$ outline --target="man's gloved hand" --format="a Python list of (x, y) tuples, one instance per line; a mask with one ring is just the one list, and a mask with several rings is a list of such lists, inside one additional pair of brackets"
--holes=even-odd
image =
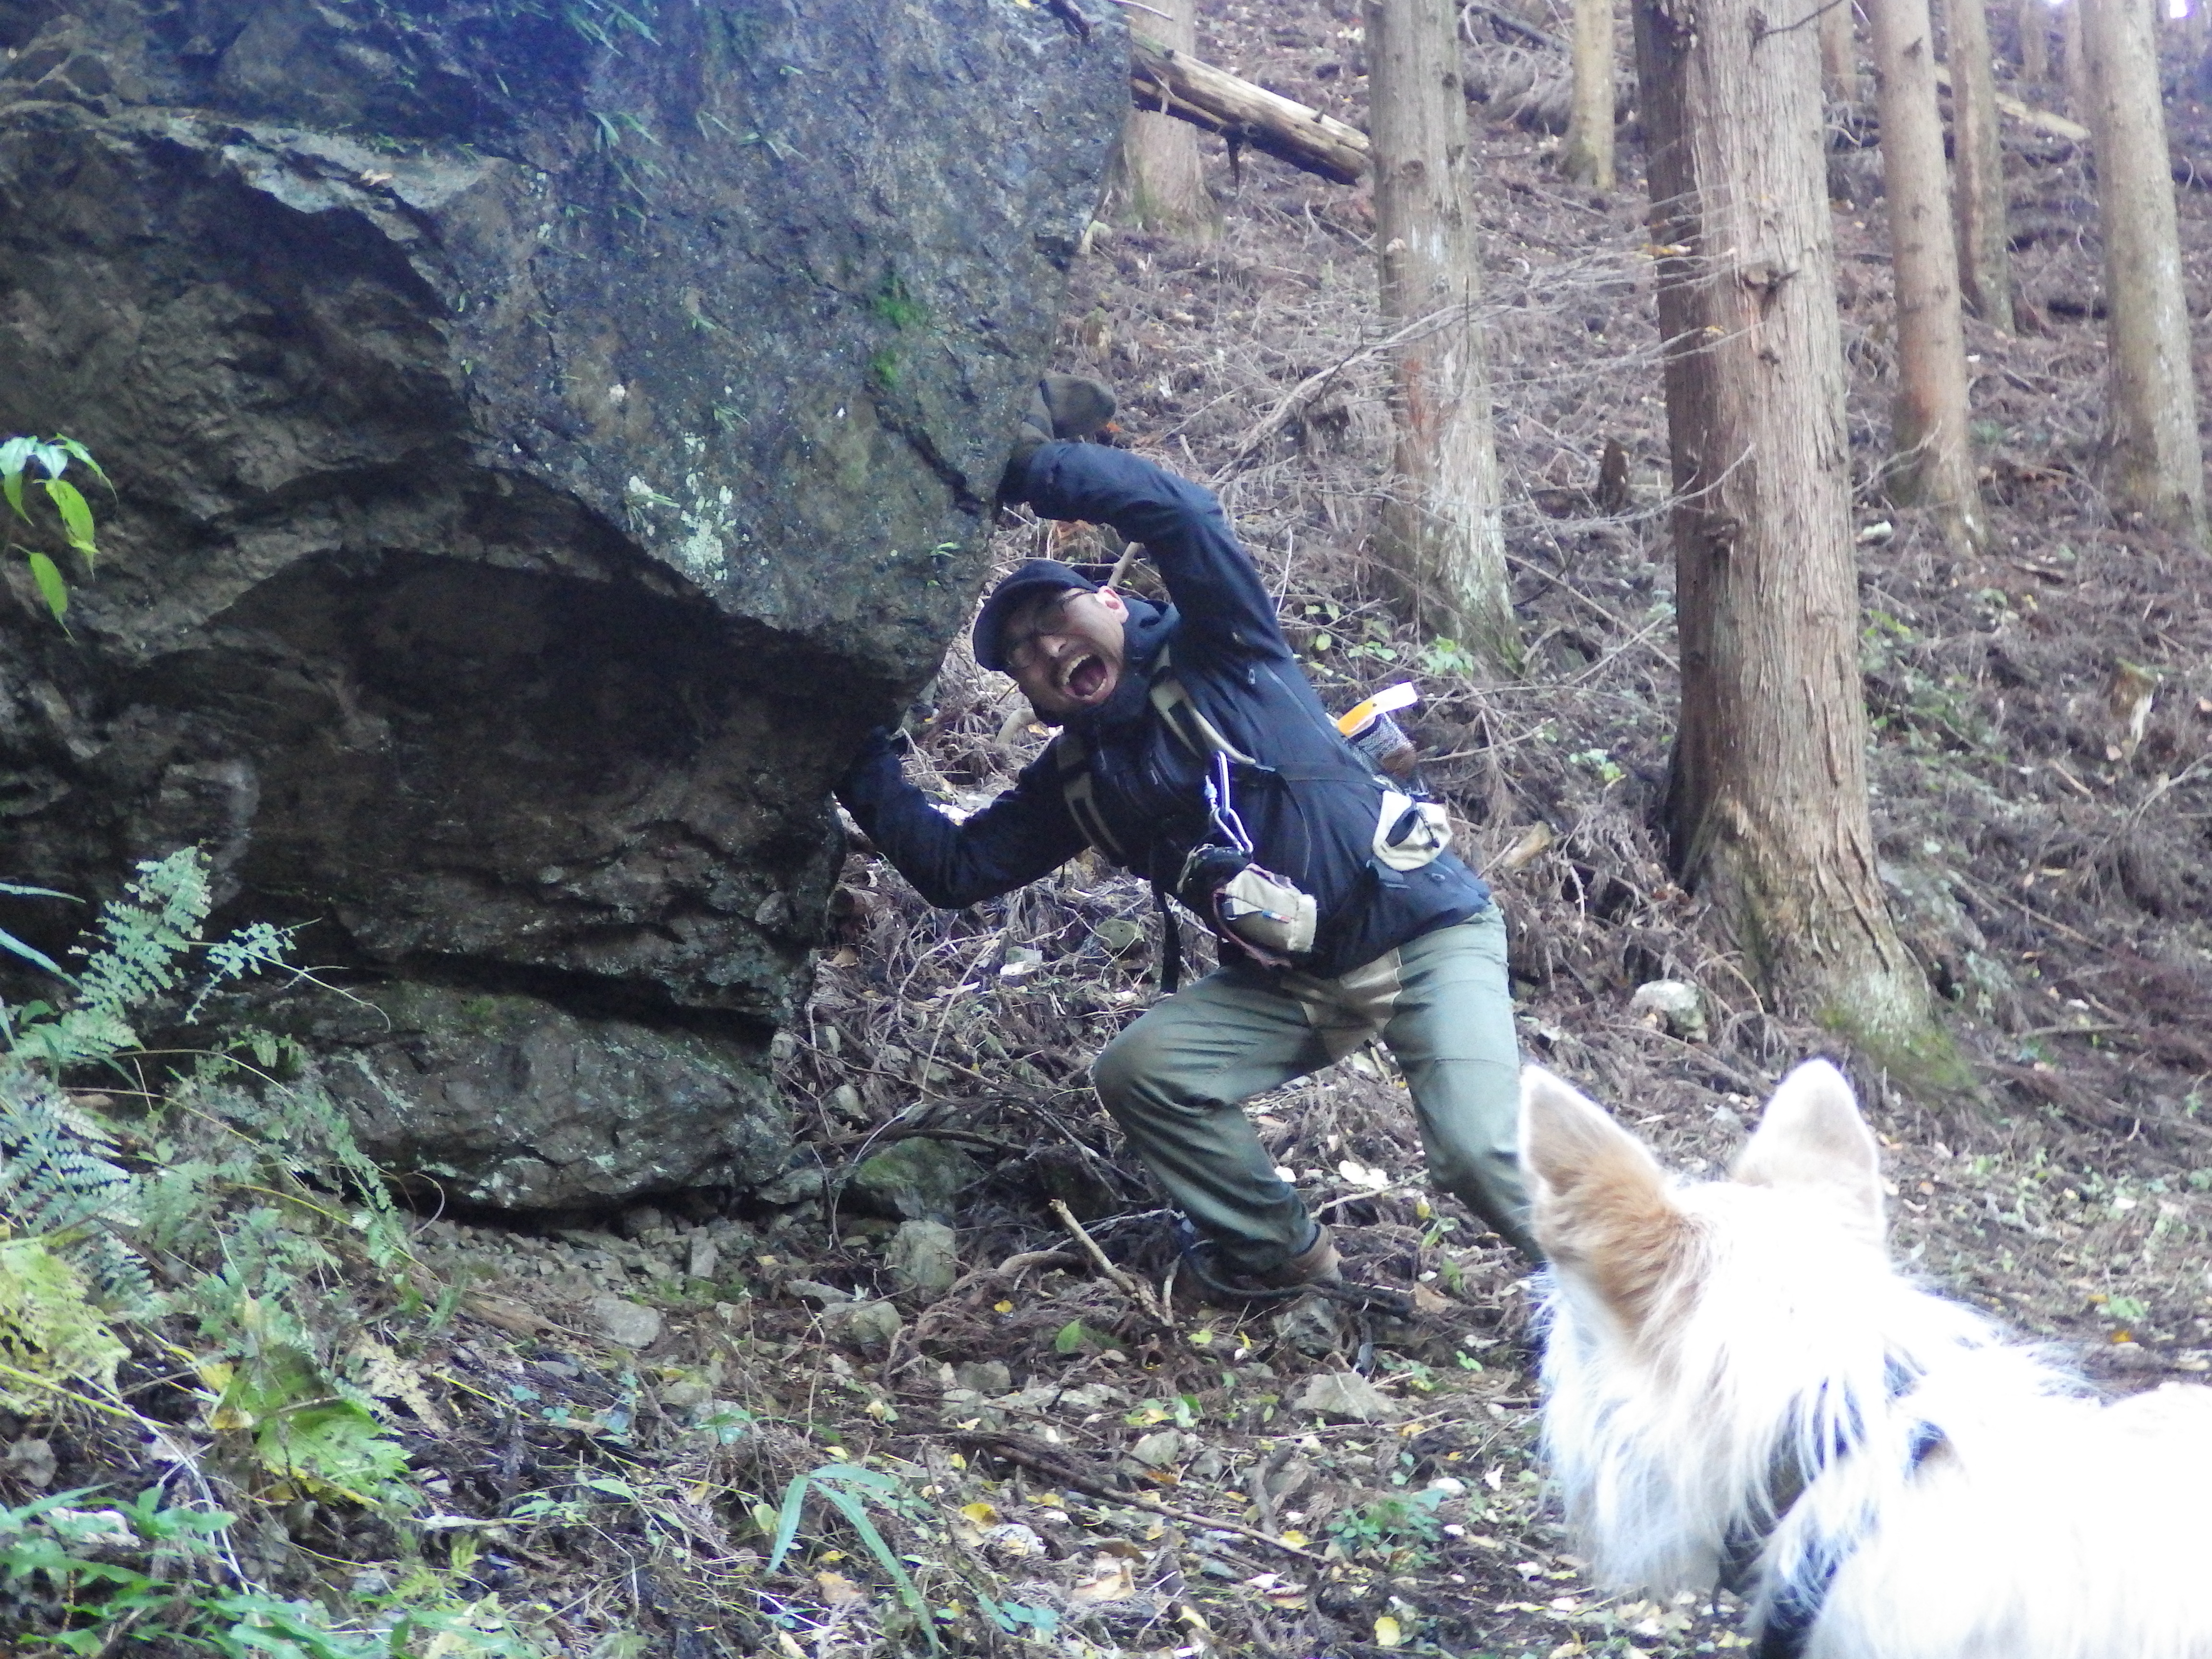
[(1113, 390), (1096, 379), (1061, 374), (1050, 374), (1042, 377), (1024, 416), (1000, 490), (1001, 500), (1018, 501), (1024, 495), (1028, 463), (1042, 443), (1055, 440), (1079, 441), (1095, 440), (1109, 423), (1117, 407)]
[(905, 731), (888, 726), (877, 726), (867, 733), (860, 747), (833, 787), (835, 793), (849, 806), (854, 800), (865, 798), (868, 782), (889, 763), (891, 771), (898, 771), (912, 745)]

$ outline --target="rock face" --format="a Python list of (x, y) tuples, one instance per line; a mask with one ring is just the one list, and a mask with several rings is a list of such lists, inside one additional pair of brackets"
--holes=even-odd
[[(353, 1053), (380, 1092), (362, 1119), (376, 1155), (437, 1166), (459, 1197), (531, 1205), (753, 1177), (781, 1132), (763, 1089), (765, 1038), (797, 1002), (838, 852), (823, 795), (857, 737), (925, 679), (975, 590), (989, 499), (1126, 104), (1126, 38), (1099, 0), (1088, 23), (1022, 0), (821, 0), (803, 8), (767, 0), (435, 0), (408, 6), (284, 0), (0, 0), (0, 432), (70, 433), (113, 475), (98, 574), (78, 587), (68, 639), (38, 611), (17, 558), (0, 611), (0, 876), (95, 895), (139, 859), (199, 841), (216, 860), (228, 919), (309, 922), (301, 949), (422, 1017)], [(495, 998), (493, 1030), (423, 1012)], [(701, 1133), (723, 1110), (749, 1116), (744, 1133)]]

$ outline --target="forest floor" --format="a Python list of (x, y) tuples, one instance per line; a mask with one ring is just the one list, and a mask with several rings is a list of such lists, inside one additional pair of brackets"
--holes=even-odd
[[(413, 1339), (396, 1409), (434, 1517), (409, 1528), (314, 1504), (264, 1516), (249, 1544), (368, 1605), (412, 1571), (494, 1592), (541, 1652), (832, 1655), (925, 1651), (1200, 1656), (1689, 1654), (1744, 1646), (1727, 1597), (1662, 1606), (1599, 1595), (1571, 1554), (1534, 1459), (1525, 1280), (1453, 1200), (1427, 1194), (1401, 1084), (1368, 1054), (1257, 1103), (1268, 1146), (1340, 1231), (1354, 1274), (1403, 1293), (1404, 1316), (1314, 1301), (1239, 1315), (1170, 1289), (1167, 1221), (1086, 1088), (1089, 1058), (1154, 994), (1152, 903), (1142, 884), (1085, 860), (1001, 902), (933, 914), (882, 863), (854, 854), (807, 1017), (778, 1047), (810, 1158), (769, 1203), (688, 1198), (574, 1230), (422, 1222), (421, 1272), (464, 1291), (451, 1322)], [(1850, 1068), (1882, 1142), (1899, 1256), (2122, 1389), (2212, 1367), (2212, 573), (2203, 551), (2114, 520), (2098, 487), (2105, 352), (2093, 180), (2073, 147), (2008, 130), (2021, 332), (1971, 324), (1976, 433), (1996, 534), (1986, 553), (1960, 560), (1881, 490), (1893, 365), (1878, 153), (1838, 142), (1834, 165), (1878, 824), (1891, 899), (1983, 1086), (1942, 1095), (1869, 1066), (1826, 1031), (1769, 1013), (1667, 866), (1654, 823), (1675, 699), (1664, 426), (1639, 179), (1601, 197), (1559, 180), (1542, 112), (1563, 102), (1564, 57), (1484, 27), (1467, 48), (1512, 567), (1530, 668), (1510, 685), (1474, 678), (1450, 643), (1409, 635), (1364, 559), (1388, 452), (1367, 197), (1206, 143), (1226, 226), (1211, 243), (1102, 228), (1079, 264), (1057, 367), (1108, 377), (1122, 396), (1118, 439), (1219, 489), (1331, 706), (1410, 677), (1425, 698), (1410, 723), (1509, 915), (1524, 1048), (1633, 1120), (1677, 1169), (1717, 1168), (1788, 1066), (1823, 1052)], [(1208, 3), (1202, 56), (1350, 119), (1364, 114), (1358, 6), (1345, 0)], [(956, 650), (931, 696), (916, 769), (960, 805), (987, 799), (1045, 739), (1014, 693)], [(900, 1217), (951, 1218), (961, 1276), (917, 1295)], [(1632, 1011), (1637, 987), (1665, 977), (1699, 988), (1705, 1031), (1678, 1037)], [(2180, 191), (2192, 312), (2212, 307), (2212, 197)], [(1009, 521), (1000, 554), (1086, 556), (1083, 537)], [(2212, 113), (2176, 103), (2175, 152), (2212, 178)], [(1328, 388), (1271, 437), (1246, 441), (1293, 386), (1334, 366)], [(1610, 440), (1630, 459), (1629, 499), (1597, 500), (1598, 457)], [(1058, 1199), (1130, 1280), (1108, 1279), (1048, 1206)], [(894, 1146), (903, 1177), (844, 1188), (835, 1177)], [(852, 1506), (786, 1497), (812, 1469)], [(909, 1574), (932, 1636), (884, 1566)]]

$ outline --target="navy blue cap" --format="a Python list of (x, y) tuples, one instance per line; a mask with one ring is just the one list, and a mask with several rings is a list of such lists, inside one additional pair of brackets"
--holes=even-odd
[(1102, 586), (1066, 563), (1048, 559), (1033, 559), (1023, 564), (996, 585), (978, 616), (971, 637), (974, 654), (979, 665), (988, 670), (1006, 672), (1008, 665), (1001, 647), (1001, 637), (1008, 615), (1042, 592), (1072, 590), (1098, 592)]

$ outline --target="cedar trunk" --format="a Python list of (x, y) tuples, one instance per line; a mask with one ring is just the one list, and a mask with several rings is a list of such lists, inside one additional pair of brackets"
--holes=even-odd
[(1958, 258), (1963, 294), (1979, 318), (2008, 332), (2013, 329), (2008, 252), (2008, 201), (1990, 43), (1984, 0), (1947, 0), (1954, 112)]
[[(1223, 222), (1220, 210), (1206, 186), (1196, 127), (1135, 100), (1125, 126), (1121, 162), (1110, 194), (1116, 201), (1119, 216), (1144, 228), (1207, 241), (1219, 237)], [(1194, 52), (1196, 0), (1157, 0), (1144, 19), (1149, 33), (1167, 50), (1188, 55)]]
[(1818, 24), (1825, 94), (1830, 101), (1849, 105), (1857, 102), (1859, 93), (1854, 0), (1824, 0)]
[(1516, 671), (1521, 655), (1506, 575), (1487, 360), (1479, 319), (1477, 253), (1466, 181), (1467, 116), (1460, 82), (1455, 9), (1451, 0), (1368, 0), (1365, 15), (1382, 313), (1392, 325), (1433, 318), (1436, 322), (1402, 344), (1395, 362), (1394, 473), (1381, 531), (1382, 557), (1420, 626), (1460, 641), (1494, 669)]
[(2082, 30), (2105, 265), (2113, 416), (2112, 493), (2118, 504), (2193, 537), (2203, 534), (2204, 492), (2191, 344), (2154, 27), (2144, 0), (2072, 0), (2082, 11)]
[(1608, 191), (1614, 187), (1615, 80), (1614, 67), (1614, 17), (1613, 0), (1572, 0), (1572, 88), (1569, 123), (1561, 149), (1560, 170), (1569, 179)]
[(1967, 421), (1966, 370), (1957, 255), (1946, 173), (1928, 0), (1873, 0), (1870, 9), (1886, 198), (1891, 240), (1897, 319), (1898, 389), (1893, 416), (1891, 493), (1901, 501), (1929, 507), (1948, 544), (1963, 550), (1985, 534), (1973, 470)]
[(1635, 17), (1655, 244), (1663, 249), (1657, 286), (1674, 483), (1682, 706), (1667, 805), (1674, 857), (1686, 883), (1711, 899), (1775, 1000), (1886, 1042), (1910, 1045), (1929, 1030), (1925, 985), (1896, 937), (1878, 878), (1864, 769), (1868, 732), (1857, 658), (1857, 599), (1851, 545), (1850, 462), (1831, 218), (1826, 191), (1818, 46), (1811, 30), (1768, 29), (1757, 0), (1636, 0)]
[(2083, 0), (2066, 0), (2057, 8), (2063, 59), (2062, 68), (2068, 111), (2078, 118), (2086, 118), (2090, 100), (2083, 35)]
[(2049, 77), (2049, 27), (2051, 15), (2049, 0), (2019, 0), (2016, 14), (2021, 79), (2030, 88), (2041, 86)]

